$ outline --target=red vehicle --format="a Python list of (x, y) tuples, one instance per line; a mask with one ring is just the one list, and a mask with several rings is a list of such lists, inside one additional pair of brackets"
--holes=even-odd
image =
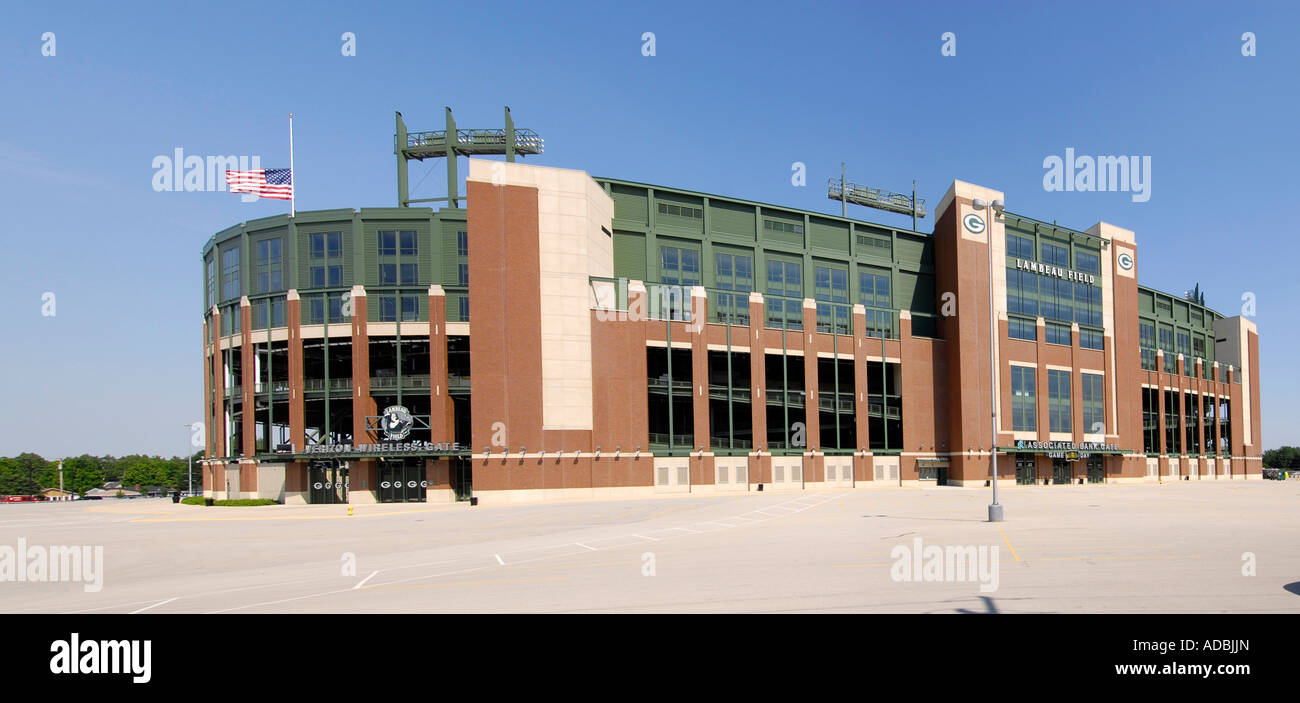
[(42, 496), (24, 495), (20, 495), (16, 496), (4, 496), (4, 502), (38, 502), (42, 500)]

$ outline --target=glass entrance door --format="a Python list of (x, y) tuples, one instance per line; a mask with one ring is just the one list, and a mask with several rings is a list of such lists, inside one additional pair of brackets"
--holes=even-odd
[(1092, 456), (1087, 459), (1087, 481), (1090, 483), (1104, 483), (1104, 457), (1100, 456)]
[(452, 477), (452, 485), (456, 501), (468, 501), (472, 494), (472, 464), (470, 460), (458, 457), (451, 459)]
[(340, 504), (348, 502), (348, 492), (349, 486), (348, 469), (337, 462), (317, 462), (309, 465), (309, 501), (313, 504)]
[(424, 473), (423, 460), (414, 459), (412, 460), (379, 461), (378, 479), (379, 483), (379, 502), (426, 502), (427, 479)]
[(1071, 463), (1063, 459), (1053, 459), (1053, 484), (1069, 484), (1071, 473)]
[(1015, 463), (1016, 469), (1016, 481), (1017, 485), (1033, 485), (1035, 477), (1034, 469), (1035, 463), (1034, 459), (1032, 458), (1018, 458)]

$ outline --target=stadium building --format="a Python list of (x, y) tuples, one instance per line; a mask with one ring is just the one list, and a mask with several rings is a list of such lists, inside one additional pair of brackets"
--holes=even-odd
[[(447, 131), (407, 133), (398, 116), (399, 207), (305, 211), (246, 222), (218, 232), (203, 247), (206, 449), (204, 494), (316, 503), (480, 500), (503, 502), (670, 493), (987, 484), (995, 451), (1000, 485), (1244, 479), (1261, 476), (1258, 334), (1255, 323), (1137, 283), (1141, 257), (1135, 232), (1102, 222), (1080, 231), (1002, 209), (998, 190), (955, 180), (935, 210), (932, 232), (676, 188), (589, 176), (586, 172), (516, 163), (516, 155), (540, 153), (541, 139), (507, 122), (507, 130), (456, 130), (449, 113)], [(449, 156), (470, 157), (462, 196), (454, 158), (447, 158), (451, 192), (439, 209), (411, 205), (406, 185), (406, 160)], [(506, 153), (506, 162), (473, 157)]]

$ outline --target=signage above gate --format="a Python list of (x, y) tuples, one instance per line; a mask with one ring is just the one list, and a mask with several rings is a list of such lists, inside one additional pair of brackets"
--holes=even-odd
[(309, 457), (355, 457), (359, 458), (385, 456), (460, 456), (468, 453), (468, 449), (456, 442), (443, 442), (439, 443), (419, 441), (413, 442), (388, 442), (357, 444), (307, 445), (301, 455)]

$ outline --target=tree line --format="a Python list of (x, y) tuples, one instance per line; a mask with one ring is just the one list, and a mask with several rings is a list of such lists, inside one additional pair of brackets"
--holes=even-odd
[(1263, 464), (1263, 468), (1296, 469), (1300, 469), (1300, 447), (1288, 446), (1282, 446), (1282, 447), (1265, 451), (1262, 456)]
[[(125, 488), (157, 486), (175, 490), (188, 490), (189, 484), (187, 473), (189, 457), (171, 457), (132, 455), (120, 457), (83, 455), (63, 459), (63, 488), (80, 496), (108, 482), (120, 481)], [(0, 457), (0, 495), (33, 495), (45, 489), (59, 487), (58, 460), (51, 461), (33, 453), (23, 453), (14, 457)], [(203, 452), (197, 452), (193, 457), (195, 487), (201, 484), (199, 462)]]

